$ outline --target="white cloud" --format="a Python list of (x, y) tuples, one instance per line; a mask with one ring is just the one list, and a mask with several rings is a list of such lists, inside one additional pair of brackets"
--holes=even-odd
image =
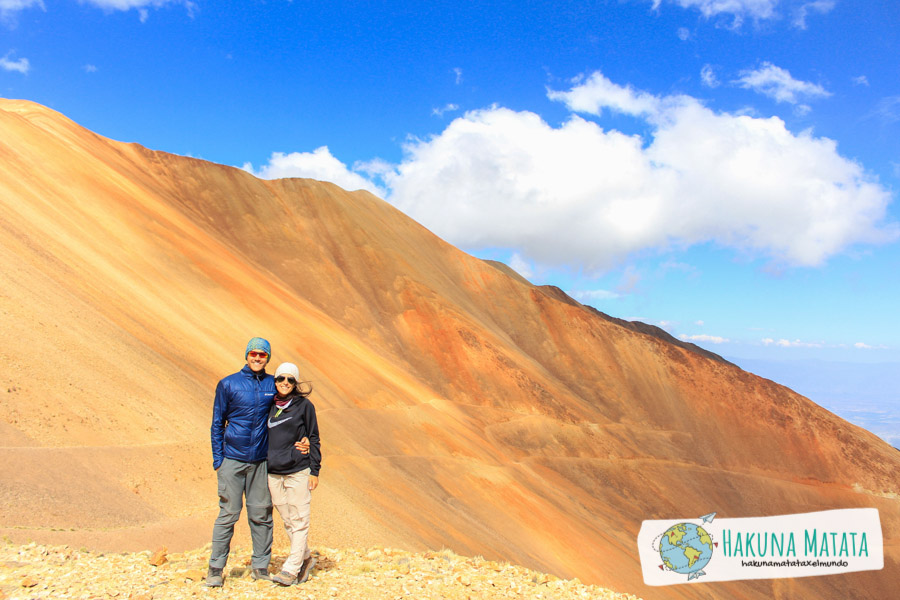
[(696, 322), (695, 320), (695, 325), (700, 326), (702, 327), (705, 324), (703, 320), (697, 320)]
[(714, 88), (718, 87), (720, 83), (716, 75), (714, 68), (711, 65), (707, 64), (702, 67), (701, 72), (701, 80), (703, 84), (707, 87)]
[(609, 300), (621, 298), (620, 294), (612, 291), (601, 289), (596, 290), (580, 290), (567, 292), (568, 295), (580, 301), (590, 302), (600, 300)]
[(857, 349), (868, 350), (886, 350), (890, 348), (888, 346), (880, 345), (875, 346), (871, 345), (861, 342), (853, 343), (853, 347)]
[(535, 114), (496, 107), (470, 112), (452, 121), (440, 135), (408, 141), (403, 162), (383, 178), (391, 193), (388, 199), (415, 219), (458, 246), (513, 248), (541, 265), (576, 265), (591, 272), (608, 268), (635, 252), (712, 242), (789, 265), (815, 266), (855, 244), (888, 242), (898, 238), (897, 224), (882, 224), (892, 195), (868, 176), (860, 165), (839, 155), (833, 140), (789, 132), (782, 120), (714, 112), (689, 96), (656, 96), (614, 83), (596, 73), (566, 92), (548, 91), (549, 98), (565, 103), (570, 110), (598, 115), (609, 109), (643, 119), (650, 127), (649, 139), (605, 129), (574, 114), (559, 127), (550, 126)]
[(447, 112), (451, 112), (456, 111), (460, 108), (457, 104), (450, 103), (441, 108), (434, 108), (431, 115), (441, 117)]
[(91, 64), (86, 64), (81, 68), (87, 73), (94, 73), (98, 71), (98, 69), (95, 65)]
[(827, 97), (832, 94), (819, 85), (794, 79), (789, 72), (768, 62), (764, 62), (760, 68), (755, 70), (745, 70), (740, 73), (741, 77), (734, 82), (746, 89), (750, 89), (774, 99), (778, 102), (785, 102), (796, 104), (803, 98), (814, 98)]
[(689, 40), (691, 36), (690, 30), (684, 27), (682, 27), (677, 30), (677, 35), (680, 40), (685, 41)]
[(18, 13), (29, 8), (37, 7), (45, 11), (45, 6), (42, 0), (0, 0), (0, 22), (8, 26), (13, 27), (17, 24), (17, 18)]
[(775, 340), (772, 338), (766, 338), (761, 340), (764, 346), (774, 345), (788, 348), (792, 347), (809, 348), (822, 348), (826, 346), (823, 343), (819, 342), (805, 342), (798, 340), (791, 341), (786, 339)]
[(895, 123), (900, 121), (900, 96), (893, 96), (883, 98), (880, 100), (873, 113), (877, 117), (885, 123)]
[(797, 8), (794, 14), (793, 25), (803, 30), (807, 29), (806, 18), (812, 12), (823, 14), (830, 12), (836, 4), (836, 0), (815, 0), (803, 4)]
[(673, 271), (679, 271), (691, 277), (695, 277), (699, 275), (699, 270), (694, 266), (688, 263), (671, 260), (667, 260), (659, 264), (659, 268), (664, 272)]
[(44, 8), (43, 0), (0, 0), (0, 11), (6, 12), (7, 11), (11, 12), (23, 10), (32, 7), (37, 7)]
[[(149, 8), (160, 8), (167, 5), (183, 5), (192, 18), (198, 9), (197, 4), (191, 0), (80, 0), (81, 3), (91, 5), (106, 11), (128, 11), (134, 9), (138, 11), (139, 18), (142, 23), (149, 19)], [(20, 11), (30, 8), (37, 7), (46, 10), (43, 0), (0, 0), (0, 22), (15, 25), (15, 18)]]
[(193, 16), (197, 9), (196, 3), (190, 0), (81, 0), (82, 2), (107, 11), (128, 11), (134, 9), (138, 11), (139, 18), (142, 23), (146, 22), (149, 17), (149, 8), (159, 8), (170, 4), (183, 5), (187, 10), (190, 16)]
[[(667, 3), (674, 3), (686, 9), (696, 9), (707, 19), (723, 15), (729, 15), (733, 17), (733, 27), (739, 27), (745, 18), (749, 17), (755, 20), (771, 19), (777, 16), (776, 8), (781, 0), (666, 0)], [(653, 9), (658, 8), (663, 0), (653, 0)]]
[(860, 75), (860, 76), (852, 78), (852, 82), (856, 85), (862, 85), (867, 87), (869, 86), (869, 82), (866, 76), (864, 75)]
[[(263, 179), (272, 179), (293, 177), (308, 178), (331, 182), (345, 189), (352, 191), (362, 189), (384, 198), (385, 192), (365, 177), (350, 169), (332, 155), (325, 145), (311, 152), (296, 152), (288, 154), (277, 152), (272, 154), (267, 165), (264, 165), (256, 172), (250, 163), (243, 164), (243, 169)], [(375, 163), (367, 163), (364, 167), (360, 167), (361, 171), (372, 173), (375, 168)], [(366, 171), (366, 167), (371, 170)]]
[(351, 170), (357, 173), (364, 173), (370, 179), (384, 179), (386, 175), (394, 171), (394, 165), (383, 160), (378, 158), (368, 161), (361, 161), (354, 164)]
[(527, 279), (530, 279), (534, 274), (531, 266), (527, 260), (517, 253), (515, 253), (510, 257), (509, 265), (512, 269)]
[(453, 73), (455, 74), (455, 82), (457, 85), (461, 84), (463, 75), (463, 73), (462, 69), (457, 67), (453, 69)]
[(679, 338), (685, 341), (698, 342), (703, 342), (717, 344), (727, 343), (731, 340), (722, 337), (703, 334), (695, 335), (690, 335), (690, 336), (682, 334)]
[(659, 113), (662, 107), (662, 101), (654, 95), (644, 92), (636, 91), (629, 85), (621, 86), (614, 83), (599, 72), (595, 72), (583, 83), (577, 85), (567, 92), (548, 90), (548, 99), (564, 102), (570, 110), (600, 116), (604, 108), (623, 114), (640, 117), (649, 116)]
[(18, 72), (22, 74), (27, 74), (30, 70), (30, 61), (26, 58), (17, 59), (11, 58), (15, 53), (10, 51), (0, 59), (0, 69), (12, 72)]

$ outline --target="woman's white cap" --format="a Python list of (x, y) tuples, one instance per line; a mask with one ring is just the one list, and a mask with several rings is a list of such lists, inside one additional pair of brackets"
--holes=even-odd
[(280, 375), (287, 375), (292, 376), (295, 380), (299, 381), (300, 379), (299, 369), (295, 364), (291, 363), (281, 363), (277, 368), (275, 372), (275, 377), (278, 377)]

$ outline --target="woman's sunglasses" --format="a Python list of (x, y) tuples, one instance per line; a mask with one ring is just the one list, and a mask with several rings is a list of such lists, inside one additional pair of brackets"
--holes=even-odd
[(297, 382), (295, 378), (288, 376), (282, 375), (278, 375), (280, 376), (275, 377), (275, 382), (277, 383), (281, 383), (285, 381), (286, 381), (292, 385), (295, 385)]

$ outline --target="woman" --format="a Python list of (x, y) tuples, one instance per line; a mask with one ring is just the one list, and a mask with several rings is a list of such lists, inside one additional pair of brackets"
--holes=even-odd
[(290, 554), (279, 573), (272, 576), (272, 581), (285, 586), (305, 582), (316, 562), (315, 558), (311, 556), (308, 544), (311, 492), (317, 487), (321, 460), (320, 440), (315, 408), (308, 397), (313, 388), (301, 391), (298, 367), (291, 363), (282, 363), (275, 371), (275, 383), (277, 394), (269, 413), (268, 428), (269, 443), (267, 460), (269, 488), (273, 504), (281, 516), (291, 544)]

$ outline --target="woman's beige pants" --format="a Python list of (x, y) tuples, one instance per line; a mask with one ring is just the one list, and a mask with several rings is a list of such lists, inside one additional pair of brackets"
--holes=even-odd
[(311, 493), (309, 489), (309, 468), (299, 472), (286, 475), (268, 473), (268, 483), (273, 505), (278, 511), (283, 521), (290, 543), (290, 554), (281, 570), (296, 576), (300, 569), (304, 560), (310, 556), (310, 551), (308, 545), (308, 533), (310, 521), (310, 507)]

